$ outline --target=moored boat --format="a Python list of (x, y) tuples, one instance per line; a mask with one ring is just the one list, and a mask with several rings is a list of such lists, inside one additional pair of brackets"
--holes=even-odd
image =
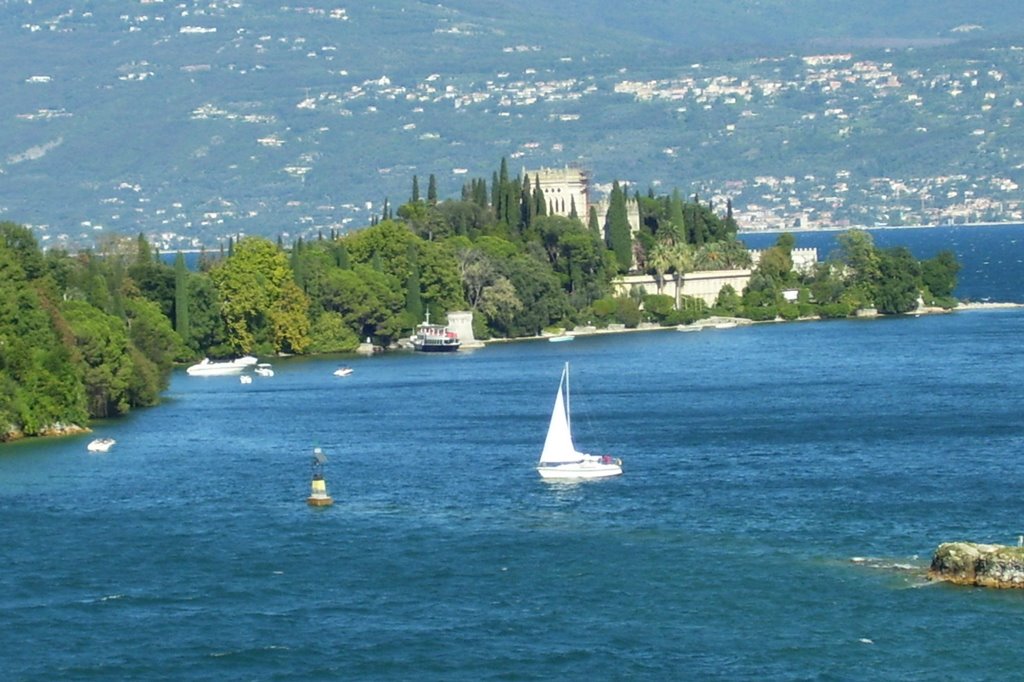
[(457, 351), (461, 344), (457, 334), (444, 325), (429, 323), (429, 310), (426, 315), (425, 322), (417, 326), (414, 334), (410, 339), (414, 350), (424, 352), (450, 352)]
[(243, 357), (227, 361), (212, 361), (205, 357), (201, 362), (188, 367), (186, 371), (191, 376), (208, 376), (229, 375), (241, 373), (245, 369), (257, 364), (257, 358), (250, 356), (243, 356)]

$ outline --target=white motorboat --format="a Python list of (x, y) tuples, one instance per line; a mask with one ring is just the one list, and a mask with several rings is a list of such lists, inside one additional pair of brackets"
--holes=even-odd
[(270, 363), (258, 363), (253, 371), (258, 375), (266, 377), (270, 377), (274, 376), (274, 371)]
[(92, 440), (87, 446), (87, 451), (92, 452), (107, 452), (116, 442), (116, 440), (109, 438), (101, 438)]
[(238, 374), (247, 368), (257, 364), (257, 358), (250, 356), (244, 356), (235, 360), (223, 361), (212, 361), (205, 357), (201, 362), (187, 368), (187, 373), (191, 376), (213, 376)]
[(353, 369), (349, 367), (343, 367), (336, 369), (333, 373), (334, 376), (345, 377), (350, 375), (353, 373)]
[(575, 336), (566, 334), (561, 334), (563, 335), (552, 336), (548, 338), (548, 341), (553, 343), (574, 341)]
[(566, 480), (604, 478), (622, 474), (622, 460), (608, 455), (594, 455), (578, 451), (573, 443), (571, 431), (569, 399), (569, 364), (565, 363), (550, 420), (547, 434), (537, 470), (543, 479), (561, 479)]

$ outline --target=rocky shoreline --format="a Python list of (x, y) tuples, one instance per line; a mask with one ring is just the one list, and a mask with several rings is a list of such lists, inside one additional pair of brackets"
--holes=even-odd
[[(574, 336), (583, 336), (665, 330), (694, 331), (704, 329), (720, 329), (736, 326), (783, 323), (787, 321), (780, 318), (756, 322), (747, 318), (714, 316), (709, 318), (702, 319), (688, 325), (661, 326), (655, 323), (642, 323), (634, 328), (628, 328), (621, 324), (612, 324), (605, 328), (599, 328), (592, 326), (580, 326), (570, 330), (562, 330), (558, 333), (548, 333), (532, 336), (509, 338), (493, 338), (480, 341), (482, 345), (523, 341), (542, 340), (561, 335)], [(923, 306), (905, 314), (912, 316), (952, 313), (962, 311), (974, 311), (1024, 308), (1024, 303), (1002, 302), (960, 302), (956, 308), (949, 309), (937, 307)], [(858, 318), (873, 317), (884, 317), (876, 312), (866, 312), (857, 316)], [(797, 318), (791, 322), (800, 322), (819, 321), (820, 317)]]
[[(54, 437), (74, 435), (91, 432), (90, 428), (85, 427), (75, 424), (70, 424), (56, 423), (41, 430), (39, 434), (34, 435), (31, 437)], [(17, 429), (9, 426), (6, 430), (0, 433), (0, 443), (8, 443), (28, 437), (24, 433)]]

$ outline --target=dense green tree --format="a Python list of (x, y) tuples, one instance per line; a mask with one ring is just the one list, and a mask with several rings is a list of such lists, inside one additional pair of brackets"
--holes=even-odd
[[(85, 425), (89, 418), (83, 380), (84, 366), (73, 349), (73, 336), (53, 302), (45, 299), (36, 285), (40, 280), (30, 280), (20, 263), (25, 262), (38, 277), (43, 271), (41, 256), (30, 233), (24, 233), (11, 242), (0, 239), (0, 441), (19, 435), (39, 435), (57, 424)], [(13, 230), (14, 225), (9, 223), (0, 230)]]
[(83, 301), (69, 301), (64, 304), (62, 312), (73, 334), (75, 346), (85, 364), (84, 381), (89, 414), (93, 417), (110, 417), (127, 413), (131, 405), (130, 393), (135, 367), (130, 349), (130, 344), (123, 322), (118, 318), (102, 311)]
[(190, 301), (189, 292), (189, 273), (186, 266), (184, 255), (179, 251), (176, 255), (174, 269), (175, 284), (174, 307), (174, 327), (181, 338), (187, 342), (190, 337), (189, 310)]
[(319, 314), (312, 324), (310, 332), (310, 342), (309, 351), (316, 353), (350, 352), (355, 350), (361, 341), (354, 331), (346, 326), (341, 314), (334, 312), (323, 311)]
[(878, 279), (874, 287), (874, 299), (877, 310), (882, 313), (905, 313), (916, 309), (918, 305), (920, 266), (906, 247), (894, 247), (880, 251), (878, 262)]
[(7, 221), (0, 221), (0, 246), (10, 251), (12, 260), (17, 263), (26, 280), (36, 280), (44, 275), (44, 258), (36, 240), (29, 228)]
[(419, 266), (414, 264), (406, 283), (406, 296), (405, 311), (408, 317), (409, 324), (413, 326), (423, 319), (424, 311), (420, 285)]
[(464, 309), (466, 304), (459, 275), (459, 266), (454, 247), (446, 243), (425, 242), (418, 245), (417, 261), (421, 289), (424, 305), (437, 314)]
[(282, 283), (280, 292), (272, 304), (269, 313), (273, 344), (276, 351), (291, 354), (300, 354), (305, 352), (310, 343), (309, 299), (293, 280), (287, 280)]
[(155, 371), (153, 378), (155, 382), (152, 401), (134, 404), (155, 404), (155, 396), (167, 387), (173, 363), (179, 358), (186, 355), (181, 338), (173, 331), (169, 318), (163, 313), (155, 302), (139, 297), (127, 299), (126, 306), (129, 337), (133, 345), (153, 364)]
[(194, 352), (202, 352), (213, 357), (222, 357), (230, 354), (233, 350), (226, 344), (227, 328), (221, 312), (221, 305), (215, 285), (208, 273), (201, 273), (189, 278), (188, 282), (189, 292), (189, 336), (184, 341)]
[(347, 327), (355, 331), (358, 337), (376, 336), (391, 339), (400, 336), (402, 329), (401, 320), (405, 302), (401, 290), (400, 282), (390, 275), (377, 271), (366, 265), (355, 265), (349, 270), (336, 270), (330, 274), (329, 287), (334, 293), (329, 299), (330, 311), (340, 313)]
[(852, 229), (839, 234), (836, 238), (839, 248), (835, 253), (839, 261), (847, 266), (850, 271), (848, 276), (853, 284), (868, 287), (879, 278), (879, 256), (870, 233), (864, 230)]
[(510, 280), (503, 276), (499, 275), (482, 289), (478, 302), (477, 310), (486, 317), (492, 328), (498, 330), (507, 335), (514, 322), (516, 315), (522, 310), (523, 305), (514, 286)]
[(956, 287), (958, 273), (961, 267), (952, 251), (945, 250), (938, 253), (934, 258), (922, 261), (921, 266), (921, 277), (923, 286), (935, 297), (942, 298), (951, 297)]
[(211, 271), (211, 276), (217, 289), (223, 317), (227, 328), (227, 342), (237, 353), (254, 353), (262, 345), (272, 344), (269, 315), (272, 308), (277, 304), (285, 282), (292, 280), (292, 273), (285, 255), (277, 251), (272, 242), (259, 237), (247, 237), (239, 241), (232, 256)]
[(528, 336), (537, 335), (554, 320), (560, 320), (570, 315), (572, 310), (565, 292), (560, 285), (557, 277), (548, 265), (529, 255), (520, 255), (500, 264), (504, 275), (511, 283), (522, 306), (516, 313), (507, 328), (498, 330), (509, 336)]

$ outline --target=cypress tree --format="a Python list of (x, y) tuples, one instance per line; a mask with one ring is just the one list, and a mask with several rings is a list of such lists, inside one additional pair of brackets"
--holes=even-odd
[(433, 173), (429, 175), (428, 184), (427, 200), (430, 205), (436, 205), (437, 201), (437, 189), (435, 176)]
[(420, 200), (420, 195), (418, 181), (418, 176), (414, 174), (412, 181), (412, 187), (411, 202), (415, 203)]
[(546, 204), (543, 191), (540, 186), (539, 175), (535, 176), (533, 193), (534, 213), (537, 216), (543, 216), (547, 214)]
[(576, 205), (574, 196), (570, 196), (570, 208), (569, 217), (575, 219), (579, 218)]
[(532, 198), (530, 184), (528, 176), (523, 179), (519, 202), (520, 222), (521, 227), (525, 230), (531, 225), (536, 214), (535, 203)]
[(137, 239), (137, 246), (136, 263), (140, 264), (144, 264), (152, 261), (152, 254), (148, 242), (143, 233), (139, 232)]
[(190, 299), (188, 293), (188, 274), (184, 257), (181, 251), (177, 251), (175, 262), (175, 296), (174, 300), (175, 318), (175, 329), (181, 338), (187, 343), (190, 337), (189, 310)]
[(482, 208), (486, 208), (488, 205), (488, 191), (485, 179), (481, 178), (477, 182), (477, 188), (475, 196), (476, 203)]
[(675, 232), (684, 242), (687, 241), (687, 226), (684, 218), (683, 203), (679, 192), (676, 188), (673, 192), (670, 202), (670, 222), (675, 228)]
[(725, 228), (727, 232), (734, 234), (737, 232), (738, 227), (733, 214), (733, 210), (731, 200), (727, 198), (726, 209)]
[(503, 201), (504, 223), (510, 227), (514, 227), (518, 225), (517, 212), (521, 181), (517, 177), (504, 183), (503, 194)]
[(490, 207), (494, 210), (496, 219), (500, 219), (499, 207), (500, 199), (498, 174), (495, 171), (492, 175), (492, 181), (490, 195)]
[(342, 269), (350, 269), (351, 267), (349, 256), (346, 246), (343, 242), (339, 242), (335, 251), (335, 258), (337, 266)]
[(609, 203), (609, 207), (606, 219), (608, 227), (608, 236), (609, 246), (615, 254), (620, 272), (628, 272), (632, 264), (632, 240), (628, 218), (625, 195), (618, 182), (614, 181)]
[(588, 229), (597, 237), (603, 239), (601, 232), (600, 225), (595, 205), (590, 205), (588, 213)]

